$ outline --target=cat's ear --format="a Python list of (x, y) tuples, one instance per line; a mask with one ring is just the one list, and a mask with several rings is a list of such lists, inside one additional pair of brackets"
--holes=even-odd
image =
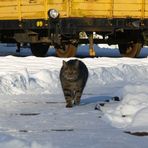
[(66, 61), (63, 60), (63, 67), (65, 68), (67, 65)]
[(78, 68), (79, 66), (79, 62), (80, 61), (76, 60), (75, 67)]

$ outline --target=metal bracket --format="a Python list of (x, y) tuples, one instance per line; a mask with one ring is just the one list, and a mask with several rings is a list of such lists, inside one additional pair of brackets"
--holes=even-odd
[(93, 34), (94, 33), (91, 33), (88, 38), (89, 40), (89, 55), (92, 57), (96, 56), (96, 54), (94, 48)]

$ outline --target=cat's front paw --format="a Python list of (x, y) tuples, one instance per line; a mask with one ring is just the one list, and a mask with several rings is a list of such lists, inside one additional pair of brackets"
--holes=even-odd
[(72, 108), (73, 106), (72, 99), (66, 99), (66, 108)]
[(74, 106), (71, 104), (66, 104), (66, 108), (72, 108)]
[(80, 105), (80, 100), (75, 100), (74, 103), (74, 105)]

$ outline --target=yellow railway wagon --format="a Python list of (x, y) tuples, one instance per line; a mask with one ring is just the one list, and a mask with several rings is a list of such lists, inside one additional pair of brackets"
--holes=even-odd
[(68, 57), (75, 56), (78, 44), (87, 43), (90, 45), (90, 53), (93, 57), (95, 53), (93, 49), (93, 44), (105, 43), (110, 44), (119, 44), (119, 50), (122, 56), (135, 57), (139, 55), (141, 47), (144, 45), (148, 45), (148, 0), (0, 0), (0, 42), (13, 43), (11, 42), (17, 43), (19, 49), (20, 48), (20, 44), (29, 43), (31, 48), (32, 53), (37, 56), (44, 56), (47, 52), (50, 45), (52, 45), (55, 47), (57, 56), (62, 57)]

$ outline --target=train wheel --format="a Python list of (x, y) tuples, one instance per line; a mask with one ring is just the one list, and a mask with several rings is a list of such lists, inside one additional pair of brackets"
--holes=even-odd
[(140, 43), (133, 43), (129, 44), (119, 44), (118, 47), (119, 45), (119, 50), (120, 54), (124, 57), (130, 57), (135, 58), (133, 57), (138, 57), (138, 56), (140, 53), (142, 46), (142, 44)]
[(42, 57), (46, 56), (47, 53), (49, 48), (49, 44), (37, 43), (32, 43), (34, 44), (30, 44), (32, 53), (33, 55), (38, 57)]
[(71, 44), (67, 44), (62, 47), (64, 48), (56, 48), (56, 55), (59, 57), (67, 57), (65, 58), (70, 57), (74, 57), (76, 55), (77, 47)]

